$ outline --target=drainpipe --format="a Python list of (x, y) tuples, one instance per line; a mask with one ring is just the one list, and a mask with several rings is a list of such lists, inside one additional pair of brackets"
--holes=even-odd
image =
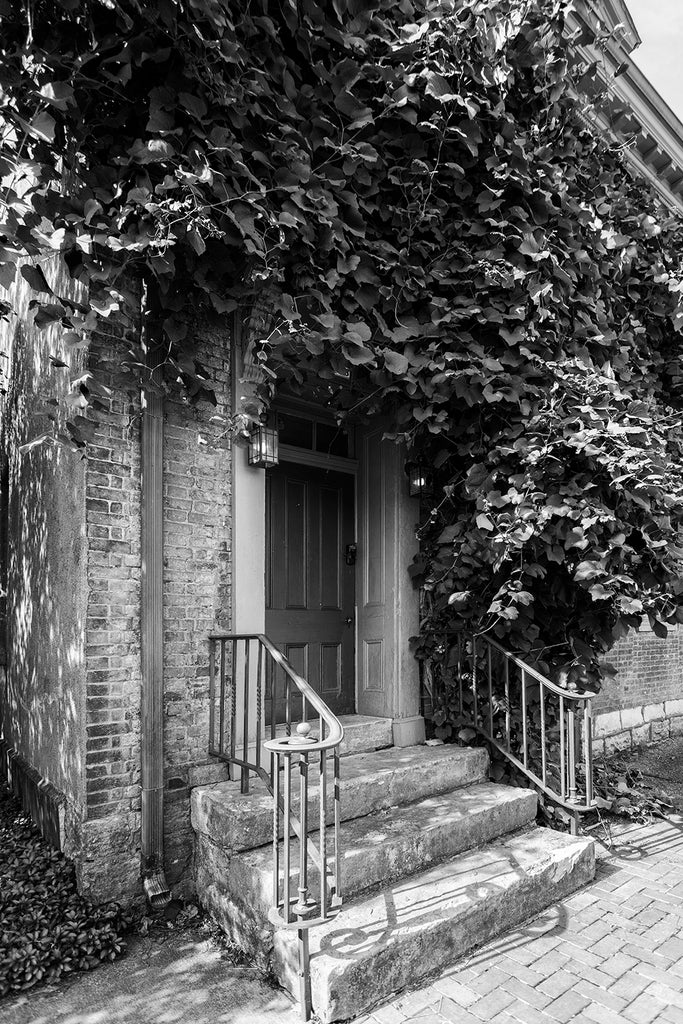
[(152, 908), (164, 907), (172, 897), (164, 873), (163, 799), (164, 779), (163, 738), (164, 685), (163, 670), (163, 396), (152, 385), (161, 381), (158, 350), (155, 344), (155, 296), (149, 283), (143, 293), (143, 344), (151, 379), (142, 392), (141, 455), (141, 662), (142, 674), (141, 715), (141, 791), (142, 873), (144, 889)]

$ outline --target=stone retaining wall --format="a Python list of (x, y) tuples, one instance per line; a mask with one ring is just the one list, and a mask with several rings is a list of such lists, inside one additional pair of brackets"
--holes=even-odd
[(604, 754), (683, 734), (683, 699), (675, 699), (656, 704), (650, 704), (597, 714), (594, 718), (593, 729), (594, 741), (593, 745), (594, 753)]

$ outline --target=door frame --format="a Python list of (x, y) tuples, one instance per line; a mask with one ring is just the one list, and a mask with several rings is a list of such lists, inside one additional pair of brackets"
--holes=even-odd
[[(418, 664), (409, 651), (408, 638), (419, 629), (419, 600), (408, 573), (408, 565), (417, 545), (415, 530), (419, 517), (418, 501), (409, 497), (403, 468), (405, 455), (394, 442), (382, 441), (383, 427), (357, 428), (359, 444), (354, 460), (282, 445), (282, 459), (353, 473), (356, 481), (354, 518), (358, 548), (354, 624), (356, 709), (359, 715), (368, 714), (392, 719), (394, 745), (405, 746), (425, 741), (424, 720), (420, 714)], [(232, 444), (232, 631), (236, 633), (265, 633), (265, 582), (266, 535), (265, 470), (249, 466), (246, 446)], [(370, 468), (366, 463), (371, 449), (379, 460), (383, 499), (381, 503), (382, 522), (377, 524), (383, 545), (383, 561), (386, 602), (380, 619), (367, 627), (373, 635), (365, 635), (364, 611), (359, 602), (361, 581), (367, 578), (367, 550), (359, 515), (365, 492), (362, 480), (368, 480)], [(383, 647), (381, 686), (368, 686), (359, 661), (360, 651), (367, 642), (381, 642)], [(298, 401), (291, 404), (314, 419), (324, 420), (319, 407)], [(235, 373), (239, 381), (240, 354), (236, 346)], [(366, 509), (372, 517), (381, 510), (369, 508), (366, 500)]]

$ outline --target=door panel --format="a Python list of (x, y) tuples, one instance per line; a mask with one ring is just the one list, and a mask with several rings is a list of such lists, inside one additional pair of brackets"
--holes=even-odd
[[(344, 554), (346, 545), (354, 542), (354, 479), (352, 475), (284, 462), (267, 472), (266, 633), (278, 647), (288, 655), (293, 665), (323, 697), (336, 714), (354, 711), (354, 642), (355, 568), (346, 564)], [(278, 719), (285, 717), (281, 700), (277, 710)]]

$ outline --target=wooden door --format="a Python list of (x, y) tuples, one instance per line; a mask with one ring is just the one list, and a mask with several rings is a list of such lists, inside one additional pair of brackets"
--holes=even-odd
[[(286, 655), (294, 667), (324, 699), (336, 714), (352, 713), (355, 709), (354, 663), (355, 569), (347, 555), (347, 545), (354, 545), (354, 476), (349, 474), (284, 462), (267, 472), (266, 513), (266, 634)], [(278, 720), (283, 717), (279, 707)]]

